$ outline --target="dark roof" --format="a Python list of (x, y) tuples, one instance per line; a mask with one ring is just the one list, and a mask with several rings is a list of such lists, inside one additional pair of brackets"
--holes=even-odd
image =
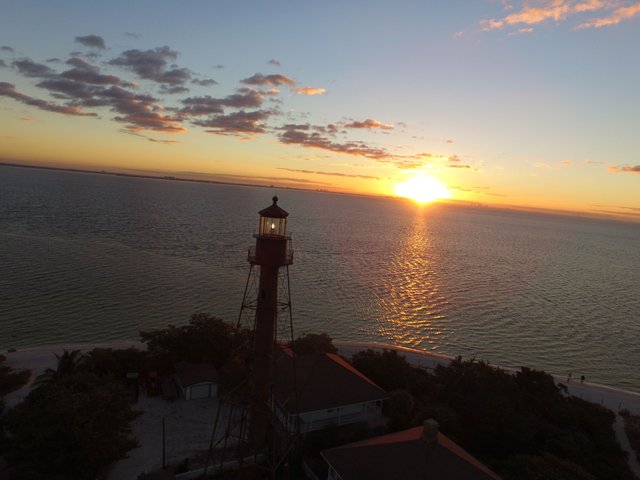
[(212, 382), (214, 383), (218, 381), (218, 376), (216, 368), (212, 364), (206, 363), (200, 363), (198, 364), (181, 361), (176, 363), (175, 366), (176, 373), (182, 387), (187, 387), (195, 384), (207, 382)]
[(259, 210), (259, 215), (263, 217), (278, 218), (286, 218), (289, 214), (284, 210), (277, 205), (278, 197), (274, 196), (272, 199), (273, 203), (272, 205), (260, 211)]
[[(318, 353), (295, 356), (295, 361), (290, 351), (278, 350), (275, 364), (274, 385), (274, 394), (276, 399), (289, 413), (304, 412), (329, 409), (341, 406), (383, 399), (389, 397), (385, 391), (339, 356), (334, 354), (328, 354)], [(296, 371), (295, 382), (293, 374), (294, 362)], [(294, 393), (297, 389), (297, 409)]]
[(496, 474), (443, 434), (437, 433), (437, 441), (429, 443), (422, 438), (424, 427), (416, 427), (411, 429), (358, 442), (323, 451), (322, 455), (325, 459), (344, 480), (366, 479), (405, 480), (500, 480)]

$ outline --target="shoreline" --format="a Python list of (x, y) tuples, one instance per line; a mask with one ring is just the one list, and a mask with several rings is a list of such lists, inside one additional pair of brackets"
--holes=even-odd
[[(122, 340), (116, 341), (93, 343), (61, 343), (27, 348), (13, 352), (5, 352), (1, 353), (6, 357), (6, 365), (17, 370), (31, 369), (31, 376), (28, 382), (21, 388), (5, 396), (7, 406), (13, 406), (22, 401), (28, 394), (34, 379), (48, 368), (55, 368), (56, 363), (55, 354), (60, 354), (64, 349), (87, 351), (97, 348), (125, 349), (129, 348), (146, 349), (146, 344), (136, 340)], [(552, 375), (556, 383), (565, 385), (569, 394), (604, 406), (617, 413), (622, 409), (626, 409), (635, 414), (640, 415), (640, 393), (600, 384), (587, 382), (582, 383), (578, 381), (566, 382), (566, 378), (556, 375)], [(340, 355), (350, 358), (356, 352), (368, 349), (376, 351), (393, 350), (404, 356), (408, 363), (415, 367), (427, 369), (433, 369), (440, 365), (446, 366), (457, 357), (378, 342), (332, 340)], [(494, 367), (510, 372), (515, 373), (518, 369), (494, 365)]]

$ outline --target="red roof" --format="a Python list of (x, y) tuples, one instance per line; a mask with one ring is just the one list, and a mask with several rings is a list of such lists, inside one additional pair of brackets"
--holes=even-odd
[[(290, 413), (324, 410), (343, 406), (385, 399), (389, 396), (385, 391), (343, 359), (337, 355), (320, 353), (299, 355), (294, 357), (287, 353), (280, 351), (276, 358), (274, 380), (274, 393), (276, 401)], [(297, 403), (294, 393), (297, 392)], [(293, 374), (295, 364), (295, 378)]]
[(429, 443), (422, 439), (424, 427), (416, 427), (411, 429), (358, 442), (323, 451), (322, 455), (325, 459), (344, 480), (366, 479), (405, 480), (500, 480), (497, 475), (454, 442), (441, 433), (437, 432), (437, 442)]

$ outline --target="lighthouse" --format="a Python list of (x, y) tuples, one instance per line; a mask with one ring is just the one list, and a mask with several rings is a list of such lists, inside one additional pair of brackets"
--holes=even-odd
[(251, 265), (251, 270), (258, 265), (260, 270), (258, 290), (255, 305), (254, 355), (253, 364), (253, 384), (250, 409), (249, 444), (253, 449), (259, 449), (266, 445), (268, 425), (270, 417), (270, 387), (272, 383), (272, 355), (275, 339), (275, 330), (280, 302), (278, 298), (279, 270), (293, 263), (293, 252), (290, 247), (291, 239), (286, 232), (288, 213), (277, 205), (278, 198), (274, 195), (272, 205), (260, 211), (259, 228), (258, 233), (254, 235), (256, 242), (255, 247), (249, 249), (248, 260)]

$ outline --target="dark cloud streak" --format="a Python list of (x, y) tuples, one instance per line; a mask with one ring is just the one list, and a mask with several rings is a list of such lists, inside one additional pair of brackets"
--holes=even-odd
[(248, 78), (242, 80), (240, 82), (248, 85), (267, 86), (278, 86), (282, 85), (293, 86), (296, 84), (292, 78), (285, 75), (278, 74), (268, 75), (263, 75), (257, 72), (256, 74)]
[(348, 174), (337, 172), (333, 172), (317, 171), (301, 169), (295, 169), (282, 167), (278, 167), (279, 170), (282, 170), (297, 173), (315, 174), (318, 175), (333, 176), (353, 178), (369, 179), (376, 180), (380, 180), (380, 178), (375, 176), (356, 174)]
[(359, 156), (378, 160), (387, 159), (392, 157), (386, 150), (379, 148), (372, 147), (363, 142), (352, 141), (342, 142), (336, 142), (330, 139), (318, 132), (308, 132), (306, 126), (302, 129), (291, 127), (297, 127), (294, 125), (289, 125), (279, 136), (280, 142), (286, 144), (295, 144), (310, 148), (315, 148), (348, 155)]
[(71, 106), (57, 105), (46, 101), (34, 98), (16, 91), (14, 85), (6, 82), (0, 82), (0, 96), (5, 96), (30, 106), (36, 107), (42, 110), (68, 115), (77, 116), (96, 116), (96, 113), (86, 112), (82, 111), (78, 106)]
[(56, 74), (56, 72), (46, 65), (35, 62), (27, 58), (22, 58), (12, 62), (12, 66), (17, 69), (20, 74), (27, 77), (42, 78), (46, 78), (52, 76)]
[(88, 35), (84, 36), (79, 36), (75, 37), (75, 41), (87, 47), (105, 49), (106, 47), (104, 40), (102, 37), (95, 35)]
[(167, 84), (175, 86), (182, 85), (191, 79), (191, 72), (185, 68), (179, 68), (172, 66), (167, 70), (168, 63), (177, 59), (178, 53), (167, 46), (142, 51), (137, 49), (133, 49), (122, 52), (118, 57), (110, 61), (109, 64), (122, 67), (132, 71), (142, 78), (163, 84)]
[(266, 130), (264, 123), (274, 112), (267, 110), (260, 110), (248, 112), (241, 110), (241, 111), (214, 116), (207, 119), (194, 121), (195, 125), (206, 128), (208, 133), (223, 135), (242, 135), (264, 133)]

